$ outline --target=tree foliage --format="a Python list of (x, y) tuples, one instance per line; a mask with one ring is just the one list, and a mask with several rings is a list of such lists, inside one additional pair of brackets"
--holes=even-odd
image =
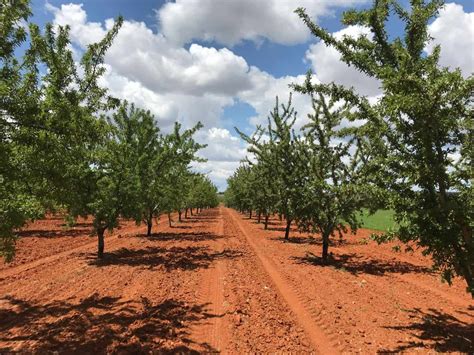
[(323, 244), (322, 258), (325, 263), (328, 257), (329, 239), (337, 232), (341, 239), (348, 230), (348, 226), (354, 233), (359, 226), (358, 215), (362, 207), (368, 198), (368, 189), (362, 178), (364, 171), (364, 166), (362, 156), (364, 150), (362, 141), (357, 134), (357, 128), (342, 126), (343, 120), (351, 117), (350, 106), (342, 104), (336, 109), (336, 102), (326, 100), (322, 94), (311, 96), (314, 112), (309, 115), (310, 122), (302, 128), (305, 132), (304, 140), (300, 143), (303, 167), (301, 170), (303, 174), (302, 178), (305, 182), (303, 196), (298, 209), (298, 222), (300, 229), (312, 232), (317, 232), (321, 235)]
[[(383, 94), (378, 103), (370, 104), (367, 98), (360, 96), (351, 89), (332, 84), (294, 86), (298, 91), (323, 93), (350, 103), (368, 121), (361, 130), (370, 141), (372, 159), (368, 163), (370, 167), (367, 175), (374, 184), (391, 192), (388, 206), (394, 209), (398, 228), (384, 237), (389, 238), (396, 237), (405, 242), (414, 241), (433, 257), (435, 267), (441, 270), (448, 283), (455, 274), (461, 275), (467, 282), (469, 291), (474, 295), (474, 243), (472, 235), (473, 218), (472, 193), (472, 107), (469, 103), (474, 89), (474, 78), (472, 74), (465, 79), (459, 69), (451, 70), (438, 64), (441, 49), (438, 45), (431, 53), (425, 53), (424, 49), (429, 39), (428, 24), (443, 5), (442, 1), (410, 0), (410, 9), (404, 9), (397, 1), (382, 0), (374, 2), (370, 9), (347, 11), (343, 17), (343, 24), (365, 26), (370, 30), (372, 37), (348, 38), (338, 39), (314, 23), (302, 8), (295, 10), (314, 35), (339, 52), (343, 61), (381, 82)], [(392, 13), (405, 25), (403, 38), (391, 38), (387, 28)]]
[(118, 226), (121, 217), (147, 222), (151, 234), (152, 219), (164, 212), (170, 213), (183, 208), (216, 206), (217, 190), (207, 178), (190, 172), (190, 162), (202, 160), (195, 153), (204, 146), (194, 141), (193, 134), (202, 127), (201, 123), (184, 131), (178, 122), (171, 133), (163, 135), (150, 112), (108, 96), (107, 90), (99, 85), (99, 78), (105, 73), (104, 56), (120, 29), (123, 19), (118, 17), (109, 31), (100, 42), (89, 45), (77, 63), (70, 49), (69, 27), (46, 25), (44, 31), (29, 21), (30, 11), (28, 1), (2, 1), (0, 12), (0, 98), (0, 252), (8, 261), (14, 256), (15, 232), (29, 220), (41, 217), (45, 211), (64, 210), (71, 216), (92, 216), (94, 229), (98, 237), (98, 257), (104, 255), (104, 232)]
[(292, 106), (291, 94), (288, 103), (280, 105), (277, 97), (275, 106), (268, 118), (268, 124), (266, 128), (259, 126), (253, 136), (248, 136), (237, 130), (242, 138), (249, 143), (249, 152), (252, 153), (260, 164), (260, 171), (267, 177), (273, 179), (273, 191), (269, 190), (272, 197), (276, 196), (275, 201), (275, 210), (284, 215), (286, 220), (285, 240), (289, 238), (291, 224), (297, 217), (297, 210), (301, 199), (302, 187), (301, 173), (299, 170), (298, 162), (300, 158), (298, 148), (298, 137), (293, 128), (296, 121), (297, 114)]
[[(69, 27), (54, 27), (48, 23), (43, 34), (35, 24), (28, 22), (31, 14), (28, 1), (3, 1), (0, 11), (0, 64), (0, 152), (0, 230), (1, 236), (0, 253), (10, 260), (13, 255), (15, 240), (14, 231), (30, 219), (40, 217), (44, 210), (68, 201), (69, 192), (77, 173), (82, 171), (87, 161), (82, 158), (89, 154), (89, 147), (99, 140), (103, 130), (101, 121), (96, 119), (98, 112), (113, 108), (118, 102), (107, 96), (106, 91), (97, 84), (98, 79), (103, 73), (103, 56), (115, 37), (122, 23), (122, 18), (118, 18), (109, 32), (100, 43), (91, 45), (85, 52), (79, 64), (75, 63), (69, 47)], [(22, 56), (20, 46), (26, 47)], [(28, 32), (24, 26), (28, 23)]]
[[(267, 225), (269, 214), (276, 212), (285, 216), (286, 222), (285, 239), (289, 238), (290, 225), (294, 221), (298, 228), (303, 231), (319, 233), (323, 239), (322, 258), (325, 263), (328, 257), (329, 240), (331, 236), (338, 232), (340, 236), (349, 228), (354, 232), (358, 226), (358, 214), (368, 199), (368, 189), (362, 178), (364, 167), (362, 152), (365, 145), (363, 140), (358, 136), (356, 128), (342, 127), (343, 120), (354, 119), (349, 106), (332, 100), (327, 100), (321, 95), (311, 95), (314, 113), (308, 115), (309, 123), (302, 128), (302, 135), (295, 134), (293, 128), (296, 118), (296, 114), (291, 107), (291, 97), (288, 105), (283, 105), (281, 114), (277, 98), (275, 109), (271, 112), (267, 129), (259, 127), (252, 137), (240, 134), (250, 144), (249, 151), (255, 156), (245, 164), (241, 165), (229, 180), (226, 195), (226, 203), (241, 210), (254, 210), (265, 213), (265, 229)], [(309, 75), (307, 81), (312, 82)]]

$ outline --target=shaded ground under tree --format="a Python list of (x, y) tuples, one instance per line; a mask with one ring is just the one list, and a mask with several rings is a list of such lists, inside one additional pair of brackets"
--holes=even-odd
[(467, 323), (462, 321), (451, 315), (447, 314), (435, 309), (430, 309), (426, 312), (416, 308), (409, 310), (405, 310), (414, 321), (412, 324), (405, 326), (394, 326), (386, 328), (399, 330), (406, 332), (419, 339), (419, 343), (415, 341), (407, 342), (400, 341), (400, 345), (392, 349), (384, 349), (380, 352), (396, 353), (413, 351), (412, 349), (422, 346), (431, 351), (442, 352), (457, 352), (469, 354), (474, 354), (474, 323)]
[[(151, 351), (192, 353), (196, 352), (189, 348), (193, 341), (188, 338), (188, 329), (190, 325), (216, 316), (205, 311), (206, 304), (190, 305), (177, 299), (168, 299), (160, 303), (154, 303), (144, 297), (137, 301), (124, 301), (114, 297), (101, 297), (95, 294), (77, 303), (73, 301), (55, 301), (45, 305), (32, 303), (11, 297), (2, 300), (9, 308), (0, 310), (0, 342), (11, 345), (0, 347), (2, 353), (15, 351), (15, 342), (27, 341), (29, 345), (27, 349), (23, 347), (22, 351), (30, 351), (40, 353), (50, 352), (75, 353), (107, 353), (124, 351), (128, 353), (147, 353)], [(211, 352), (216, 351), (205, 344), (199, 344)]]

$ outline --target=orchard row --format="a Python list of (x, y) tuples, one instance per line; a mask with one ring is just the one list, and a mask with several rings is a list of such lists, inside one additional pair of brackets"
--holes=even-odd
[[(258, 127), (255, 133), (249, 136), (239, 132), (249, 145), (249, 157), (228, 181), (227, 204), (242, 211), (255, 211), (266, 220), (270, 214), (277, 213), (284, 217), (287, 224), (285, 238), (289, 237), (290, 226), (294, 222), (300, 230), (318, 233), (322, 236), (322, 260), (327, 262), (330, 237), (350, 230), (355, 231), (359, 225), (360, 211), (365, 208), (374, 211), (380, 208), (391, 209), (395, 214), (396, 228), (374, 238), (381, 242), (396, 238), (403, 242), (414, 242), (433, 258), (434, 266), (449, 283), (455, 274), (464, 278), (474, 297), (474, 248), (473, 229), (474, 221), (473, 158), (474, 154), (473, 109), (474, 75), (463, 76), (459, 69), (453, 70), (439, 66), (440, 46), (428, 54), (425, 50), (430, 39), (427, 26), (443, 5), (440, 1), (412, 0), (407, 10), (396, 1), (375, 1), (370, 9), (346, 11), (341, 21), (347, 26), (360, 26), (369, 30), (370, 35), (337, 38), (313, 22), (302, 8), (295, 11), (315, 37), (340, 53), (342, 61), (379, 82), (381, 95), (370, 99), (358, 93), (351, 87), (321, 83), (309, 73), (304, 84), (292, 86), (297, 95), (309, 95), (313, 111), (305, 120), (298, 116), (289, 102), (280, 106), (278, 100), (266, 126)], [(395, 20), (404, 24), (403, 36), (391, 33), (390, 26)]]
[(217, 205), (217, 189), (208, 178), (190, 171), (190, 163), (199, 160), (196, 153), (204, 146), (197, 143), (192, 136), (203, 126), (199, 123), (191, 129), (184, 131), (177, 122), (169, 135), (161, 132), (150, 112), (135, 107), (110, 96), (98, 83), (105, 71), (104, 56), (121, 27), (123, 19), (119, 18), (101, 42), (89, 46), (77, 65), (70, 48), (69, 27), (47, 25), (43, 34), (29, 19), (31, 15), (28, 0), (3, 3), (0, 18), (0, 90), (1, 94), (0, 121), (0, 253), (9, 261), (14, 255), (16, 237), (15, 232), (30, 220), (44, 216), (45, 212), (59, 210), (67, 213), (71, 222), (78, 216), (92, 216), (94, 228), (98, 238), (98, 257), (104, 257), (104, 232), (118, 226), (119, 218), (130, 218), (147, 224), (149, 235), (152, 230), (153, 219), (163, 213), (178, 212), (181, 219), (181, 213), (193, 208), (200, 209)]

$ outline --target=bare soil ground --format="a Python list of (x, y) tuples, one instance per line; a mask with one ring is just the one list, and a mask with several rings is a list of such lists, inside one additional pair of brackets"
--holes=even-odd
[(84, 220), (72, 229), (64, 228), (62, 218), (51, 218), (31, 224), (22, 234), (16, 260), (11, 264), (0, 264), (0, 353), (148, 353), (152, 352), (191, 353), (213, 352), (236, 353), (316, 353), (437, 352), (474, 353), (474, 305), (460, 279), (450, 287), (441, 283), (438, 276), (430, 271), (430, 261), (417, 251), (410, 254), (394, 252), (391, 245), (378, 246), (367, 238), (371, 231), (362, 230), (355, 236), (349, 236), (343, 241), (335, 240), (330, 249), (333, 261), (327, 267), (320, 264), (319, 256), (321, 247), (319, 238), (293, 232), (289, 243), (283, 241), (283, 224), (272, 218), (269, 231), (235, 211), (222, 207), (201, 213), (169, 228), (164, 220), (155, 229), (155, 234), (148, 238), (143, 227), (126, 222), (106, 238), (106, 257), (99, 261), (95, 258), (96, 238), (88, 236), (91, 229), (90, 221)]

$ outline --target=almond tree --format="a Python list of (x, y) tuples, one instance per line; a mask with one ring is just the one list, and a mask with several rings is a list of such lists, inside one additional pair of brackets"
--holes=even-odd
[(211, 181), (207, 176), (200, 174), (195, 174), (194, 182), (192, 190), (193, 194), (194, 206), (197, 211), (204, 209), (217, 207), (219, 203), (217, 195), (217, 188)]
[[(405, 242), (413, 241), (423, 248), (424, 253), (432, 256), (435, 268), (441, 270), (444, 278), (448, 283), (455, 274), (462, 276), (468, 285), (468, 290), (474, 297), (474, 262), (472, 168), (472, 148), (473, 134), (471, 97), (474, 90), (474, 75), (464, 78), (459, 69), (441, 68), (438, 63), (441, 49), (438, 45), (431, 53), (423, 52), (430, 38), (427, 25), (443, 5), (442, 1), (411, 0), (409, 10), (405, 9), (395, 0), (377, 0), (370, 9), (347, 11), (343, 17), (342, 24), (365, 26), (371, 31), (372, 38), (365, 37), (337, 39), (312, 21), (303, 8), (295, 10), (314, 35), (339, 52), (343, 61), (381, 82), (383, 95), (378, 104), (371, 105), (367, 99), (358, 95), (351, 89), (336, 85), (307, 85), (295, 88), (302, 92), (313, 91), (328, 94), (337, 99), (343, 99), (355, 106), (359, 112), (368, 122), (362, 129), (370, 139), (374, 157), (371, 161), (371, 181), (391, 192), (389, 207), (394, 209), (398, 228), (384, 237), (389, 239), (396, 237)], [(393, 20), (392, 15), (404, 24), (404, 36), (399, 38), (389, 35), (389, 22)]]
[(89, 157), (89, 162), (78, 175), (75, 187), (71, 188), (68, 209), (71, 216), (92, 216), (94, 229), (97, 235), (98, 241), (97, 258), (103, 258), (105, 245), (104, 236), (106, 230), (111, 231), (119, 225), (119, 217), (134, 218), (137, 214), (137, 207), (140, 201), (140, 185), (139, 166), (143, 158), (142, 152), (143, 139), (151, 133), (157, 133), (153, 126), (149, 124), (150, 113), (130, 106), (125, 101), (105, 122), (104, 118), (104, 138), (96, 143)]
[(251, 209), (252, 208), (251, 193), (252, 193), (251, 188), (249, 181), (251, 181), (250, 176), (250, 170), (249, 165), (241, 164), (236, 170), (231, 177), (227, 179), (228, 188), (226, 189), (225, 196), (225, 201), (227, 206), (237, 209), (238, 211), (242, 213)]
[[(303, 199), (298, 210), (298, 225), (301, 230), (320, 233), (322, 240), (322, 261), (327, 263), (330, 237), (337, 233), (342, 239), (342, 233), (346, 233), (348, 229), (355, 233), (359, 224), (357, 216), (362, 207), (367, 195), (367, 190), (361, 178), (364, 168), (361, 157), (363, 149), (355, 128), (347, 127), (341, 127), (343, 120), (350, 117), (349, 107), (343, 104), (336, 108), (333, 100), (328, 101), (321, 94), (312, 96), (312, 101), (314, 113), (308, 115), (310, 122), (302, 128), (305, 132), (304, 137), (300, 142), (304, 174), (307, 178), (304, 187)], [(306, 82), (311, 83), (310, 75)]]
[[(29, 219), (39, 217), (44, 210), (68, 202), (76, 178), (88, 163), (90, 149), (104, 132), (96, 113), (116, 107), (117, 101), (107, 96), (106, 91), (98, 85), (98, 78), (104, 73), (103, 58), (122, 24), (122, 19), (118, 18), (113, 27), (101, 42), (89, 46), (78, 65), (74, 61), (69, 46), (69, 28), (47, 24), (43, 34), (37, 26), (29, 21), (30, 14), (29, 0), (3, 1), (0, 7), (0, 254), (9, 259), (13, 256), (15, 241), (15, 230), (19, 228)], [(23, 44), (27, 47), (24, 55), (20, 56), (17, 50)], [(22, 21), (27, 22), (28, 32), (23, 25)]]
[(152, 231), (153, 219), (157, 217), (162, 213), (171, 213), (177, 206), (177, 202), (175, 198), (181, 194), (175, 194), (176, 189), (182, 189), (186, 186), (177, 184), (179, 180), (172, 180), (186, 174), (189, 169), (189, 164), (194, 161), (202, 161), (196, 155), (197, 151), (206, 146), (196, 142), (192, 136), (203, 126), (199, 121), (195, 126), (188, 130), (181, 131), (181, 125), (176, 123), (173, 130), (170, 134), (158, 137), (156, 142), (152, 144), (147, 144), (147, 148), (144, 151), (144, 163), (140, 168), (138, 173), (140, 177), (140, 194), (138, 206), (139, 210), (136, 216), (137, 222), (143, 221), (147, 226), (147, 235), (150, 236)]
[(296, 119), (296, 113), (291, 103), (291, 94), (288, 103), (280, 105), (277, 97), (275, 106), (268, 119), (268, 124), (266, 128), (259, 126), (253, 136), (248, 136), (238, 130), (237, 131), (243, 139), (249, 143), (249, 152), (255, 155), (256, 159), (272, 169), (273, 178), (270, 183), (274, 184), (275, 190), (277, 196), (276, 210), (283, 214), (286, 220), (285, 239), (289, 239), (290, 228), (292, 223), (297, 217), (297, 209), (301, 199), (301, 190), (303, 182), (299, 168), (298, 162), (301, 157), (298, 150), (298, 137), (293, 129)]
[(273, 182), (273, 169), (271, 165), (266, 164), (264, 159), (251, 166), (254, 176), (252, 185), (254, 204), (258, 214), (258, 223), (261, 223), (261, 214), (263, 214), (264, 220), (264, 230), (268, 228), (269, 215), (275, 212), (277, 207), (278, 197), (275, 184)]

